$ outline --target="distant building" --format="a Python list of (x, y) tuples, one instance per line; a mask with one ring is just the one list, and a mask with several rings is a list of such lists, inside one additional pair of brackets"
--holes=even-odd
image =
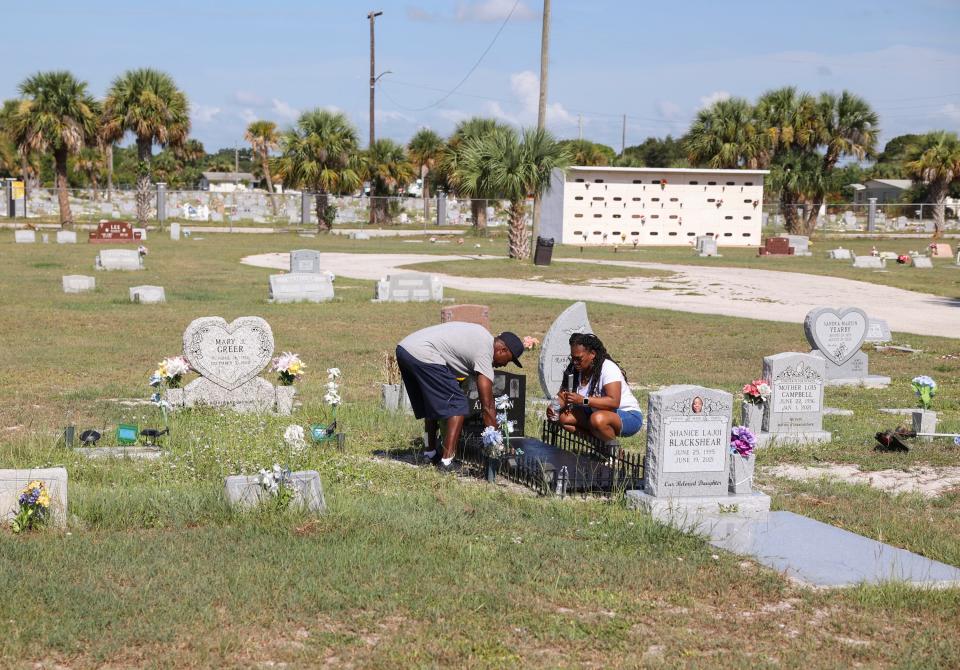
[(554, 170), (550, 191), (543, 198), (541, 225), (541, 235), (562, 244), (585, 245), (692, 246), (697, 236), (712, 236), (722, 246), (760, 246), (761, 240), (763, 190), (765, 170), (715, 170), (695, 168), (631, 168), (574, 166), (564, 171)]
[(909, 179), (870, 179), (864, 184), (852, 184), (848, 187), (854, 190), (854, 204), (868, 204), (870, 198), (877, 198), (877, 204), (901, 202), (903, 193), (912, 186), (913, 182)]
[(202, 172), (202, 177), (200, 181), (200, 190), (216, 192), (230, 192), (250, 190), (258, 180), (253, 174), (244, 172)]

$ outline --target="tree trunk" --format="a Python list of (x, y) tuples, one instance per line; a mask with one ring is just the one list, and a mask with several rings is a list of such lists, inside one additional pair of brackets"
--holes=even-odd
[(810, 201), (804, 203), (804, 219), (802, 223), (800, 235), (810, 236), (816, 228), (818, 220), (819, 211), (822, 204), (822, 198), (817, 197)]
[(113, 145), (111, 141), (106, 147), (107, 177), (107, 191), (106, 198), (108, 202), (112, 200), (113, 180)]
[(508, 250), (510, 258), (522, 260), (528, 258), (530, 254), (530, 231), (527, 229), (524, 204), (523, 200), (511, 201), (509, 210), (510, 226), (508, 238)]
[(92, 189), (92, 199), (95, 203), (99, 198), (98, 189), (98, 182), (96, 170), (90, 173), (89, 177), (91, 181)]
[(427, 179), (430, 170), (425, 166), (423, 166), (421, 171), (422, 189), (422, 193), (424, 209), (424, 215), (425, 223), (429, 223), (430, 217), (430, 204), (429, 187)]
[(137, 211), (137, 220), (140, 227), (145, 227), (148, 214), (150, 198), (150, 166), (152, 155), (152, 139), (137, 138), (138, 156), (137, 189), (136, 199)]
[(474, 226), (475, 231), (485, 231), (487, 227), (486, 205), (487, 201), (479, 199), (471, 199), (471, 208)]
[(272, 176), (270, 172), (269, 165), (268, 154), (264, 151), (261, 156), (262, 169), (264, 173), (273, 216), (277, 217), (277, 208), (276, 197), (272, 181)]
[(797, 204), (795, 194), (785, 189), (781, 193), (780, 199), (782, 212), (783, 212), (785, 229), (788, 234), (800, 234), (801, 223), (797, 213)]
[(933, 239), (937, 239), (941, 236), (945, 223), (945, 200), (950, 186), (943, 180), (938, 180), (931, 183), (930, 195), (934, 205), (934, 230)]
[(61, 228), (68, 228), (73, 226), (73, 220), (69, 201), (67, 168), (67, 152), (65, 148), (60, 148), (54, 152), (56, 178), (60, 215), (60, 224)]
[(326, 217), (329, 198), (329, 194), (325, 191), (318, 191), (315, 195), (315, 205), (318, 223), (318, 232), (329, 232), (332, 228), (332, 221), (327, 221)]

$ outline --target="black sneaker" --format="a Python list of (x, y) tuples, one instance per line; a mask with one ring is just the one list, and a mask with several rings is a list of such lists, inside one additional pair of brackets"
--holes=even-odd
[(439, 458), (435, 466), (439, 472), (444, 473), (448, 473), (455, 474), (461, 472), (461, 465), (458, 461), (453, 461), (448, 464), (444, 464)]
[(422, 460), (427, 461), (429, 464), (434, 466), (441, 462), (442, 454), (438, 449), (434, 454), (434, 455), (428, 458), (425, 452), (421, 452), (420, 456)]

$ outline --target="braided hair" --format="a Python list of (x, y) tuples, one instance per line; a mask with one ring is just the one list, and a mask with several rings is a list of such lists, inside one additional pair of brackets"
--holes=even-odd
[[(601, 340), (595, 335), (591, 333), (575, 333), (570, 336), (569, 342), (570, 346), (579, 345), (595, 354), (589, 381), (588, 396), (598, 395), (598, 388), (603, 364), (606, 360), (610, 360), (619, 367), (626, 383), (628, 376), (623, 368), (607, 351)], [(572, 360), (565, 371), (565, 375), (576, 371)], [(578, 385), (582, 385), (583, 381), (578, 379)]]

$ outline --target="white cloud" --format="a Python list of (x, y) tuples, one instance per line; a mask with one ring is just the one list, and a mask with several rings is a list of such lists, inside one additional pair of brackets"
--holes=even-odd
[(211, 123), (217, 115), (222, 111), (220, 107), (198, 104), (193, 104), (191, 107), (191, 115), (193, 120), (198, 123)]
[(499, 120), (503, 121), (512, 125), (521, 125), (520, 119), (516, 116), (505, 111), (501, 105), (501, 104), (495, 101), (485, 102), (485, 107), (488, 114)]
[(238, 115), (244, 122), (244, 123), (248, 124), (259, 119), (258, 115), (248, 108), (244, 108), (239, 111)]
[(248, 106), (259, 107), (264, 106), (267, 102), (265, 98), (254, 92), (245, 90), (239, 90), (234, 92), (233, 98), (235, 102)]
[(948, 118), (954, 123), (960, 124), (960, 105), (954, 103), (950, 103), (941, 108), (940, 113), (944, 116)]
[[(459, 2), (455, 12), (456, 20), (462, 22), (499, 22), (507, 18), (514, 6), (514, 0), (477, 0), (472, 2)], [(538, 16), (522, 1), (517, 3), (516, 8), (511, 16), (511, 20), (530, 20)]]
[(288, 103), (273, 97), (271, 101), (271, 112), (285, 121), (294, 121), (299, 117), (300, 112)]
[[(511, 91), (520, 104), (522, 112), (521, 116), (525, 122), (533, 122), (537, 119), (539, 104), (539, 77), (533, 72), (528, 70), (510, 75)], [(547, 122), (555, 124), (571, 124), (576, 122), (576, 117), (568, 112), (561, 103), (548, 103), (546, 108)]]
[(440, 17), (421, 7), (415, 6), (408, 6), (406, 9), (407, 18), (413, 21), (428, 22), (432, 22), (438, 20)]
[(701, 108), (707, 108), (720, 101), (727, 100), (731, 97), (730, 93), (722, 90), (718, 90), (700, 98)]
[(664, 119), (670, 121), (674, 121), (680, 119), (683, 115), (681, 107), (677, 104), (669, 100), (661, 100), (656, 103), (656, 109), (659, 115)]
[(375, 112), (377, 120), (383, 120), (404, 121), (410, 123), (416, 123), (416, 119), (399, 111), (376, 109)]

